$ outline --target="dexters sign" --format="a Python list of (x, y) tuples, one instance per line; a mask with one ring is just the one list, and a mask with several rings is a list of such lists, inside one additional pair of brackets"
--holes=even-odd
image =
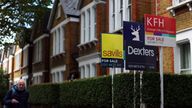
[(139, 23), (131, 22), (125, 22), (124, 20), (123, 24), (124, 26), (123, 30), (124, 40), (124, 46), (126, 62), (126, 69), (133, 70), (140, 70), (151, 69), (155, 69), (156, 67), (156, 56), (157, 48), (155, 47), (149, 46), (145, 46), (144, 43), (144, 28), (143, 24)]

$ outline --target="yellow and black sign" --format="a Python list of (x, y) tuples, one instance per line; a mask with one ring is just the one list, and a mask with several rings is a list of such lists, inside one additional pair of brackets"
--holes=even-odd
[(123, 51), (123, 35), (119, 34), (111, 34), (103, 33), (101, 37), (101, 47), (102, 45), (101, 49), (102, 53), (101, 54), (102, 57), (101, 62), (102, 66), (111, 67), (123, 67), (124, 64), (123, 61), (124, 56)]

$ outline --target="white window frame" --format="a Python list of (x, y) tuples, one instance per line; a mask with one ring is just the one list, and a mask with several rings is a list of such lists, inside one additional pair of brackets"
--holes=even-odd
[(172, 5), (175, 6), (180, 4), (186, 1), (190, 1), (188, 0), (172, 0)]
[(61, 33), (60, 31), (62, 38), (61, 36), (60, 43), (61, 43), (60, 46), (60, 53), (58, 54), (63, 53), (65, 53), (65, 32), (64, 28), (67, 23), (72, 22), (79, 22), (79, 18), (76, 18), (70, 17), (68, 18), (67, 18), (63, 21), (53, 28), (51, 29), (52, 39), (53, 37), (52, 42), (52, 48), (53, 46), (52, 51), (52, 56), (50, 57), (55, 56), (56, 56), (56, 49), (55, 51), (56, 45), (56, 34), (54, 34), (54, 32), (57, 33), (55, 32), (57, 29), (61, 29)]
[(23, 49), (23, 67), (27, 66), (28, 64), (28, 54), (29, 50), (28, 52), (29, 45), (26, 45)]
[(109, 21), (109, 32), (111, 33), (121, 30), (123, 27), (123, 21), (130, 21), (131, 19), (131, 5), (130, 0), (109, 0), (109, 16), (110, 14)]
[[(181, 74), (191, 74), (191, 53), (190, 55), (191, 50), (190, 52), (191, 48), (189, 47), (191, 47), (190, 43), (184, 43), (180, 45), (180, 57), (181, 61), (180, 59), (181, 63), (181, 66), (180, 69), (181, 67), (180, 71), (181, 69)], [(186, 44), (187, 46), (189, 48), (186, 48)], [(185, 55), (182, 54), (185, 53)], [(182, 66), (185, 65), (184, 67)], [(186, 66), (187, 64), (187, 68)], [(182, 47), (183, 46), (185, 47)]]
[(6, 58), (3, 62), (3, 70), (7, 72), (8, 72), (8, 58)]
[(66, 70), (66, 66), (62, 66), (55, 68), (51, 69), (51, 71), (52, 83), (60, 83), (64, 81), (64, 71)]
[(79, 58), (76, 60), (80, 63), (79, 64), (80, 77), (81, 79), (95, 77), (97, 76), (97, 69), (96, 64), (101, 62), (100, 61), (99, 53), (94, 53), (89, 55), (87, 55)]
[(33, 76), (33, 84), (38, 84), (42, 83), (43, 72), (36, 72), (38, 73), (34, 73)]
[(96, 4), (95, 2), (91, 2), (91, 3), (83, 8), (82, 8), (80, 12), (81, 12), (81, 39), (80, 43), (81, 42), (80, 44), (84, 44), (94, 40), (96, 40), (96, 17), (95, 19), (96, 15), (96, 10), (95, 6)]
[(34, 42), (34, 50), (33, 63), (41, 62), (42, 60), (42, 40), (37, 40), (39, 41)]
[(15, 66), (14, 71), (16, 71), (20, 69), (21, 67), (21, 51), (23, 50), (20, 50), (16, 52), (15, 55)]
[(52, 32), (53, 36), (53, 51), (52, 55), (54, 56), (64, 52), (64, 26), (63, 25), (59, 27)]
[(9, 57), (9, 65), (8, 74), (12, 72), (12, 65), (13, 59), (12, 61), (13, 57), (11, 54)]

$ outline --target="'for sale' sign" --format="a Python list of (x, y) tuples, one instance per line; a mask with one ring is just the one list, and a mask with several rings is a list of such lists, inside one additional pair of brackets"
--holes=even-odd
[(176, 22), (174, 18), (170, 18), (166, 17), (158, 16), (153, 15), (145, 14), (145, 45), (160, 46), (164, 46), (175, 47), (176, 45), (176, 25), (175, 21)]

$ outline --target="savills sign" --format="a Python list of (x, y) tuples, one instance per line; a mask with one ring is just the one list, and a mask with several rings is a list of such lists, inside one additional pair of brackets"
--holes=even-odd
[(111, 67), (122, 68), (124, 67), (124, 63), (123, 58), (124, 58), (123, 49), (123, 36), (120, 34), (110, 34), (105, 33), (101, 34), (101, 65), (105, 67)]

